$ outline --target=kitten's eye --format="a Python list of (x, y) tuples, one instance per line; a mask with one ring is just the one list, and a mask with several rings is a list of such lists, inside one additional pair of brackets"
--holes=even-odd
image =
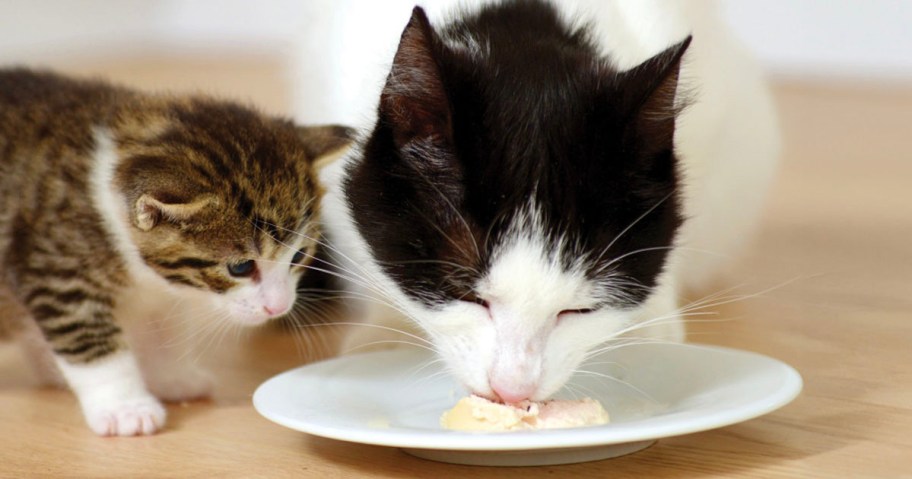
[(256, 270), (256, 264), (254, 260), (248, 260), (238, 263), (234, 263), (228, 264), (228, 271), (232, 276), (239, 277), (247, 277), (252, 275)]
[(596, 310), (593, 308), (581, 308), (579, 309), (570, 309), (561, 311), (558, 315), (559, 316), (570, 314), (574, 314), (581, 315), (591, 313)]
[(296, 265), (302, 265), (306, 254), (304, 250), (298, 250), (294, 256), (291, 262), (293, 266)]

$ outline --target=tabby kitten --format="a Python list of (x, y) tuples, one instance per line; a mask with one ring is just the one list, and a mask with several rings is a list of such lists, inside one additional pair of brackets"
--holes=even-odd
[(147, 95), (93, 81), (78, 81), (53, 74), (16, 69), (0, 71), (0, 298), (8, 328), (42, 337), (29, 342), (35, 363), (53, 364), (77, 396), (90, 429), (101, 435), (150, 435), (163, 426), (166, 414), (158, 399), (172, 401), (208, 396), (212, 385), (205, 373), (188, 363), (188, 329), (199, 332), (201, 320), (256, 325), (288, 312), (296, 298), (296, 284), (316, 246), (322, 189), (315, 181), (317, 166), (348, 143), (349, 130), (341, 127), (297, 127), (283, 119), (271, 118), (234, 104), (201, 97), (171, 97)]

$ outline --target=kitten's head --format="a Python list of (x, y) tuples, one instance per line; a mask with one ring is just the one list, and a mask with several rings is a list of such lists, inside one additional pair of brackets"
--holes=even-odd
[(675, 124), (675, 94), (680, 60), (689, 43), (687, 39), (628, 72), (618, 72), (596, 54), (584, 33), (561, 29), (552, 10), (530, 2), (514, 2), (512, 19), (504, 21), (489, 10), (436, 33), (418, 7), (403, 34), (379, 107), (377, 124), (350, 172), (345, 189), (353, 220), (371, 255), (412, 316), (428, 334), (454, 374), (474, 393), (505, 400), (542, 399), (557, 391), (584, 359), (587, 352), (623, 329), (656, 288), (681, 218), (673, 140)]
[(117, 137), (120, 160), (114, 180), (125, 197), (133, 241), (146, 265), (172, 285), (185, 291), (201, 293), (229, 318), (245, 324), (256, 324), (286, 313), (295, 302), (297, 281), (312, 258), (320, 235), (318, 223), (322, 191), (316, 180), (316, 169), (349, 143), (350, 130), (340, 127), (296, 127), (288, 121), (267, 117), (236, 105), (204, 99), (172, 100), (150, 108), (152, 112), (144, 117), (133, 112), (121, 122)]

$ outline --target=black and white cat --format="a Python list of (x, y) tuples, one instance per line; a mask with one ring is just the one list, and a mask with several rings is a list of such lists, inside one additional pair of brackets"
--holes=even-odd
[[(738, 248), (754, 223), (776, 162), (778, 143), (774, 113), (757, 69), (738, 49), (707, 5), (659, 0), (639, 2), (583, 1), (550, 4), (538, 0), (489, 3), (433, 27), (422, 8), (415, 8), (402, 36), (380, 98), (375, 124), (357, 148), (327, 172), (326, 227), (334, 239), (335, 259), (366, 295), (380, 298), (420, 327), (458, 380), (474, 393), (507, 402), (544, 399), (558, 391), (593, 350), (622, 334), (676, 341), (686, 339), (680, 316), (679, 291), (706, 283)], [(372, 309), (367, 321), (387, 325), (389, 310)], [(361, 335), (380, 328), (359, 328)]]

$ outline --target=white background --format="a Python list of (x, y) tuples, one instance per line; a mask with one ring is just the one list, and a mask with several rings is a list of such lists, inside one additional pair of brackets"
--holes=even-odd
[[(295, 42), (300, 30), (310, 28), (308, 12), (322, 7), (366, 0), (151, 0), (0, 0), (0, 63), (52, 63), (55, 59), (151, 51), (165, 53), (191, 51), (246, 52), (292, 55), (300, 48)], [(795, 78), (864, 80), (912, 83), (912, 0), (720, 0), (723, 13), (736, 32), (758, 56), (773, 76)]]

